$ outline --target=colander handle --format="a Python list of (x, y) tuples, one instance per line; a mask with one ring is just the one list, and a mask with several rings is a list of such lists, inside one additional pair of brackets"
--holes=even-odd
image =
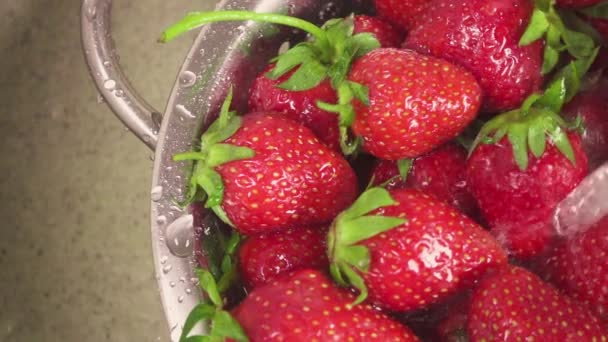
[(105, 101), (121, 121), (153, 151), (156, 147), (160, 125), (162, 120), (162, 115), (147, 102), (134, 90), (120, 66), (111, 33), (111, 14), (112, 0), (83, 0), (81, 11), (81, 37), (88, 66), (98, 89)]

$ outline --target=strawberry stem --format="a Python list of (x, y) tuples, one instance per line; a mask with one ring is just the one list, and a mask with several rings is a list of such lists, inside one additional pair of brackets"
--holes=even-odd
[(303, 30), (313, 36), (319, 41), (327, 43), (327, 37), (324, 30), (312, 23), (301, 19), (285, 15), (278, 14), (258, 13), (246, 11), (217, 11), (215, 12), (193, 12), (188, 14), (180, 21), (166, 29), (161, 35), (159, 41), (164, 43), (172, 40), (184, 33), (202, 26), (209, 23), (231, 21), (246, 21), (248, 20), (260, 22), (279, 24)]

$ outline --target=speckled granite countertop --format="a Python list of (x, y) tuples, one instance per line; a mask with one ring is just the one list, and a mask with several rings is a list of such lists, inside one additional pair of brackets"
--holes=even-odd
[[(97, 103), (97, 94), (85, 67), (80, 45), (79, 22), (80, 0), (2, 0), (0, 4), (0, 165), (0, 331), (0, 341), (167, 341), (168, 337), (154, 278), (149, 236), (149, 184), (151, 173), (150, 152), (135, 138), (125, 131), (105, 106)], [(163, 108), (181, 61), (186, 54), (189, 42), (186, 38), (168, 46), (159, 46), (154, 42), (161, 29), (191, 9), (211, 9), (215, 0), (138, 1), (114, 0), (114, 26), (122, 63), (136, 86), (157, 108)]]

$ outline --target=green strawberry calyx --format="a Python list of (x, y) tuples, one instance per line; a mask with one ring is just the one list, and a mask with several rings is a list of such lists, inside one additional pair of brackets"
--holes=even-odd
[(180, 154), (174, 156), (174, 161), (195, 161), (185, 201), (182, 205), (187, 205), (196, 201), (202, 201), (206, 199), (205, 206), (213, 210), (220, 219), (229, 225), (233, 226), (221, 206), (224, 196), (224, 185), (221, 175), (214, 169), (219, 166), (234, 161), (253, 158), (256, 154), (252, 149), (244, 147), (223, 143), (240, 129), (243, 119), (235, 114), (237, 113), (229, 110), (232, 99), (232, 88), (228, 94), (226, 99), (222, 106), (218, 119), (214, 121), (202, 136), (199, 150)]
[(368, 105), (367, 88), (360, 84), (346, 80), (353, 61), (373, 50), (379, 48), (380, 44), (376, 37), (370, 33), (354, 34), (354, 16), (329, 20), (321, 27), (301, 19), (280, 14), (268, 14), (243, 11), (218, 11), (214, 12), (193, 12), (163, 32), (159, 41), (166, 42), (188, 31), (212, 22), (227, 21), (241, 21), (250, 20), (284, 25), (302, 30), (310, 34), (313, 38), (298, 44), (272, 60), (275, 64), (274, 68), (267, 73), (266, 77), (275, 80), (292, 71), (292, 75), (277, 87), (291, 91), (305, 91), (315, 87), (328, 78), (339, 97), (339, 104), (317, 103), (318, 108), (339, 114), (341, 145), (344, 154), (349, 155), (356, 153), (361, 145), (360, 139), (352, 139), (348, 129), (354, 120), (355, 112), (351, 104), (352, 99), (357, 99)]
[(407, 221), (403, 218), (382, 216), (371, 214), (371, 212), (382, 207), (398, 204), (386, 189), (375, 187), (367, 190), (355, 201), (353, 205), (338, 216), (334, 222), (329, 232), (327, 241), (328, 255), (331, 263), (330, 271), (336, 282), (342, 286), (354, 286), (360, 293), (353, 304), (358, 304), (364, 301), (368, 295), (367, 287), (359, 272), (368, 273), (371, 260), (370, 250), (366, 247), (358, 244), (360, 242), (402, 225)]
[(555, 4), (555, 0), (534, 0), (535, 7), (529, 23), (519, 42), (519, 46), (526, 46), (544, 37), (546, 42), (544, 49), (544, 60), (542, 68), (542, 74), (545, 75), (551, 72), (557, 65), (559, 61), (561, 52), (566, 51), (572, 56), (578, 60), (586, 60), (593, 57), (593, 52), (600, 41), (598, 34), (593, 28), (571, 12), (556, 9)]
[(604, 19), (608, 19), (608, 1), (604, 1), (592, 6), (581, 9), (578, 11), (585, 15), (592, 18)]
[(514, 159), (520, 170), (524, 171), (528, 168), (529, 162), (528, 152), (530, 151), (534, 157), (539, 158), (544, 154), (548, 139), (571, 163), (576, 164), (575, 154), (567, 133), (581, 128), (581, 118), (572, 123), (567, 122), (559, 114), (568, 95), (566, 78), (562, 77), (553, 82), (544, 94), (533, 94), (525, 101), (521, 108), (499, 115), (486, 123), (482, 128), (472, 146), (471, 152), (481, 143), (486, 144), (496, 144), (506, 136), (512, 146)]
[[(199, 286), (206, 295), (206, 300), (194, 307), (188, 316), (183, 326), (182, 333), (179, 340), (181, 342), (210, 341), (223, 341), (230, 339), (239, 342), (245, 342), (249, 340), (243, 329), (238, 322), (228, 311), (224, 310), (224, 302), (220, 294), (221, 292), (215, 279), (209, 271), (199, 269), (195, 270), (199, 281)], [(197, 324), (210, 322), (206, 336), (198, 335), (189, 335)]]

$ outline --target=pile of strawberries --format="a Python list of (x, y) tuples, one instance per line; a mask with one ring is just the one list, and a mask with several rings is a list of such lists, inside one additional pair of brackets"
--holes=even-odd
[[(204, 133), (196, 150), (175, 156), (177, 161), (194, 161), (187, 203), (208, 208), (228, 227), (228, 235), (203, 236), (201, 251), (205, 269), (198, 270), (201, 286), (209, 299), (195, 308), (183, 327), (182, 341), (232, 340), (239, 341), (466, 341), (608, 341), (608, 219), (570, 236), (560, 236), (552, 225), (553, 210), (585, 176), (608, 159), (608, 82), (601, 34), (608, 6), (600, 1), (502, 0), (374, 0), (377, 16), (357, 15), (330, 20), (321, 27), (282, 15), (239, 12), (192, 13), (164, 33), (163, 41), (212, 21), (255, 20), (287, 25), (307, 31), (311, 37), (273, 59), (249, 89), (249, 113), (241, 115), (230, 110), (231, 92), (216, 120)], [(202, 320), (210, 322), (207, 337), (189, 335)]]

